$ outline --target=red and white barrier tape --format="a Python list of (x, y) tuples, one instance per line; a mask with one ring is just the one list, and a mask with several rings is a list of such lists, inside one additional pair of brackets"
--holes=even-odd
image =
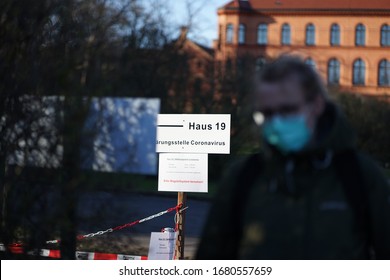
[[(129, 223), (102, 231), (98, 231), (98, 232), (81, 235), (77, 236), (77, 239), (80, 240), (97, 236), (99, 236), (116, 231), (131, 227), (138, 224), (148, 221), (166, 214), (176, 210), (177, 213), (182, 206), (182, 204), (180, 204), (176, 206), (168, 209), (164, 211), (158, 213), (145, 218)], [(46, 241), (46, 244), (56, 244), (60, 242), (60, 240), (49, 240), (51, 241)]]
[[(147, 260), (147, 256), (124, 255), (122, 254), (104, 253), (90, 252), (76, 251), (75, 256), (76, 260)], [(37, 252), (32, 251), (26, 253), (29, 255), (38, 255), (43, 257), (54, 258), (61, 258), (60, 250), (41, 249)], [(14, 254), (23, 254), (25, 249), (19, 244), (14, 244), (7, 247), (9, 251)], [(0, 244), (0, 251), (6, 251), (4, 244)]]
[[(181, 210), (182, 204), (181, 204), (158, 213), (136, 221), (102, 231), (77, 236), (77, 239), (80, 240), (93, 237), (98, 236), (131, 227), (138, 224), (148, 221), (166, 214), (176, 210), (176, 214), (177, 212), (186, 210), (188, 207)], [(94, 252), (88, 252), (76, 251), (76, 259), (79, 260), (141, 260), (145, 260), (148, 258), (144, 256), (123, 255), (119, 254), (96, 253)], [(60, 250), (41, 249), (38, 256), (53, 258), (60, 258)], [(9, 251), (14, 254), (23, 254), (24, 252), (23, 246), (20, 244), (13, 244), (7, 247)], [(60, 240), (51, 240), (46, 242), (46, 244), (56, 244), (60, 242)], [(6, 247), (0, 243), (0, 251), (6, 251)], [(29, 252), (26, 254), (33, 255), (37, 254), (33, 251)], [(175, 219), (175, 223), (177, 223), (176, 218)]]
[[(120, 254), (107, 253), (87, 252), (77, 251), (75, 252), (76, 260), (147, 260), (147, 257), (145, 256), (126, 255)], [(40, 252), (40, 256), (52, 258), (60, 258), (60, 251), (58, 250), (52, 250), (42, 249)]]

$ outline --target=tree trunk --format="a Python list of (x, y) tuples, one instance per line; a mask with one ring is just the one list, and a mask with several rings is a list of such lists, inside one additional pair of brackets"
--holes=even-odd
[(82, 97), (68, 97), (65, 99), (63, 139), (64, 150), (63, 159), (63, 173), (61, 185), (62, 189), (62, 213), (63, 215), (61, 221), (61, 259), (75, 259), (77, 228), (77, 215), (78, 191), (81, 186), (82, 180), (80, 170), (80, 157), (81, 135), (83, 125), (85, 117), (85, 112)]

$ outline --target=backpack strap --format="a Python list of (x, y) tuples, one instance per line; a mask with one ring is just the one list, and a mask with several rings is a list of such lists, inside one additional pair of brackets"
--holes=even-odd
[(359, 165), (356, 152), (350, 149), (351, 150), (346, 150), (335, 155), (333, 161), (337, 174), (341, 181), (347, 200), (354, 212), (357, 229), (368, 241), (368, 248), (371, 244), (370, 227), (370, 210), (368, 196), (368, 187), (362, 175), (362, 171)]
[(243, 165), (240, 171), (236, 181), (233, 193), (231, 215), (232, 219), (238, 223), (232, 230), (236, 246), (234, 246), (235, 253), (233, 252), (235, 259), (238, 255), (239, 242), (242, 236), (242, 231), (243, 227), (241, 225), (243, 219), (242, 218), (244, 214), (244, 210), (247, 199), (251, 189), (252, 188), (257, 177), (260, 174), (263, 167), (263, 160), (261, 155), (259, 153), (250, 155)]

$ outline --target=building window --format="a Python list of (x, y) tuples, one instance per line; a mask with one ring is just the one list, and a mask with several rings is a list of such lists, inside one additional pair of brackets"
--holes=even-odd
[(263, 23), (260, 23), (257, 30), (257, 40), (258, 44), (262, 45), (266, 45), (268, 40), (268, 28), (267, 24)]
[(217, 61), (217, 73), (220, 77), (221, 76), (223, 72), (222, 69), (222, 62), (221, 61)]
[(357, 59), (353, 64), (353, 84), (356, 85), (364, 85), (365, 83), (365, 64), (363, 60), (361, 59)]
[(246, 33), (246, 29), (244, 24), (240, 24), (239, 27), (239, 32), (238, 36), (239, 40), (239, 44), (244, 44), (245, 42)]
[(331, 84), (335, 85), (339, 84), (340, 78), (340, 62), (336, 59), (330, 59), (328, 63), (328, 83)]
[(315, 45), (315, 26), (312, 24), (308, 24), (306, 27), (306, 45), (310, 46)]
[(340, 44), (340, 28), (338, 24), (333, 24), (331, 27), (330, 44), (333, 46), (339, 46)]
[(255, 66), (255, 70), (256, 72), (260, 72), (262, 70), (266, 63), (266, 59), (264, 57), (260, 57), (256, 59)]
[(305, 60), (305, 64), (306, 64), (314, 68), (315, 69), (316, 68), (316, 64), (312, 58), (308, 58)]
[(194, 92), (199, 95), (200, 93), (201, 95), (201, 91), (203, 82), (201, 78), (196, 78), (193, 85), (194, 89)]
[(244, 60), (241, 58), (237, 58), (236, 65), (238, 72), (239, 73), (243, 73), (244, 71)]
[(218, 36), (218, 48), (219, 50), (222, 42), (222, 25), (219, 25)]
[(390, 25), (389, 25), (386, 24), (381, 27), (381, 46), (390, 46)]
[(203, 66), (203, 65), (202, 61), (199, 60), (196, 62), (198, 70), (202, 70)]
[(281, 34), (281, 41), (282, 45), (290, 45), (291, 43), (291, 29), (289, 24), (283, 24)]
[(378, 82), (379, 86), (390, 86), (390, 61), (385, 59), (379, 63), (379, 67)]
[(358, 46), (365, 46), (365, 36), (366, 30), (364, 25), (363, 24), (359, 24), (356, 26), (355, 39), (355, 45)]
[(232, 66), (232, 61), (229, 57), (226, 62), (225, 69), (226, 70), (226, 74), (230, 75), (231, 73), (232, 75), (232, 69), (233, 71)]
[(228, 24), (226, 30), (226, 43), (233, 43), (233, 39), (234, 29), (233, 24)]

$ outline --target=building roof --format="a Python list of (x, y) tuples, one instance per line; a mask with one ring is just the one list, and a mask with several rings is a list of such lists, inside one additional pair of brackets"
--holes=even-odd
[(249, 1), (233, 0), (235, 1), (231, 1), (221, 8), (230, 8), (247, 9), (252, 9), (252, 7), (250, 1)]
[(226, 4), (222, 9), (243, 9), (266, 10), (390, 10), (390, 0), (234, 0)]
[(193, 43), (197, 46), (203, 51), (207, 53), (212, 56), (214, 56), (214, 49), (208, 47), (198, 43), (194, 42)]
[(175, 40), (173, 42), (174, 45), (177, 44), (182, 48), (184, 47), (189, 48), (193, 50), (196, 50), (201, 53), (205, 56), (211, 59), (214, 57), (214, 49), (208, 47), (191, 40), (187, 37), (188, 33), (188, 28), (184, 26), (181, 29), (180, 36)]

